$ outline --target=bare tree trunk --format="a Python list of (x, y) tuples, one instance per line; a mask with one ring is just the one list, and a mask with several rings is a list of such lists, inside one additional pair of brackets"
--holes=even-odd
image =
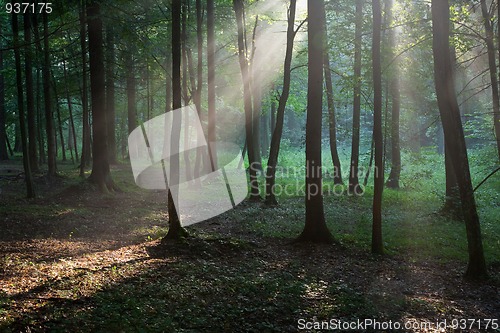
[(25, 63), (26, 101), (28, 133), (28, 147), (30, 158), (30, 167), (32, 172), (38, 172), (38, 164), (37, 145), (36, 134), (35, 111), (33, 79), (32, 53), (31, 40), (31, 29), (32, 27), (31, 14), (26, 12), (23, 16), (24, 20), (24, 31), (25, 53), (24, 61)]
[(48, 151), (47, 149), (48, 165), (48, 177), (51, 178), (56, 175), (56, 139), (54, 127), (52, 104), (50, 89), (51, 84), (50, 83), (51, 79), (50, 74), (50, 54), (49, 43), (48, 20), (48, 15), (45, 11), (42, 16), (43, 20), (44, 59), (43, 70), (43, 79), (44, 95), (45, 113), (46, 129), (47, 143)]
[(381, 65), (381, 11), (380, 0), (372, 0), (373, 20), (373, 42), (372, 49), (374, 101), (374, 125), (373, 136), (375, 147), (375, 161), (374, 184), (373, 213), (372, 240), (372, 253), (381, 254), (384, 252), (382, 236), (382, 199), (384, 183), (383, 146), (382, 119), (382, 88)]
[(92, 115), (92, 130), (93, 134), (92, 151), (93, 155), (92, 166), (92, 172), (89, 178), (90, 181), (96, 184), (100, 191), (106, 193), (116, 189), (111, 176), (110, 171), (108, 158), (106, 114), (105, 91), (105, 74), (104, 61), (103, 38), (103, 26), (102, 22), (99, 2), (93, 1), (87, 8), (87, 15), (89, 50)]
[(249, 166), (250, 186), (250, 201), (260, 201), (259, 187), (257, 175), (255, 148), (253, 138), (253, 112), (249, 68), (245, 50), (244, 29), (244, 5), (243, 0), (233, 0), (233, 6), (236, 17), (238, 32), (238, 46), (239, 62), (241, 71), (243, 86), (245, 117), (245, 128)]
[(297, 240), (299, 241), (321, 243), (331, 243), (333, 238), (326, 224), (324, 213), (322, 186), (321, 140), (322, 116), (323, 78), (324, 41), (325, 17), (323, 0), (308, 0), (308, 102), (306, 130), (306, 195), (305, 200), (306, 212), (306, 216), (304, 229)]
[(114, 32), (112, 26), (108, 25), (106, 32), (106, 44), (107, 48), (106, 57), (106, 112), (107, 130), (108, 156), (110, 164), (116, 164), (117, 162), (116, 136), (115, 131), (116, 124), (115, 117), (115, 47)]
[[(267, 166), (266, 175), (266, 192), (265, 203), (269, 205), (276, 205), (277, 203), (274, 186), (275, 186), (276, 171), (284, 122), (284, 114), (290, 91), (291, 79), (291, 67), (293, 55), (293, 52), (295, 33), (296, 0), (291, 0), (288, 15), (287, 44), (285, 57), (284, 68), (283, 90), (279, 101), (276, 124), (271, 124), (271, 131), (272, 135), (271, 140), (271, 144)], [(274, 117), (275, 111), (274, 99), (271, 104), (271, 117)]]
[[(0, 160), (8, 160), (7, 142), (6, 123), (5, 97), (5, 83), (3, 73), (4, 68), (3, 53), (3, 44), (0, 40)], [(0, 24), (0, 36), (2, 33), (2, 27)]]
[(216, 102), (215, 79), (215, 15), (214, 0), (207, 0), (207, 66), (208, 74), (207, 78), (208, 92), (208, 134), (209, 152), (212, 170), (214, 172), (217, 168), (217, 150), (215, 142), (216, 142)]
[(90, 166), (91, 152), (91, 140), (89, 116), (88, 95), (87, 70), (87, 52), (86, 41), (87, 37), (86, 20), (86, 1), (82, 1), (82, 6), (80, 16), (80, 34), (82, 69), (82, 95), (81, 93), (82, 103), (82, 150), (80, 168), (80, 176), (84, 178), (85, 167)]
[(437, 99), (443, 125), (445, 140), (445, 145), (448, 149), (459, 187), (462, 207), (466, 228), (468, 244), (469, 260), (465, 276), (472, 279), (486, 278), (487, 273), (482, 243), (481, 229), (470, 174), (467, 151), (455, 89), (449, 44), (449, 27), (450, 17), (448, 1), (438, 0), (432, 0), (433, 49), (434, 63), (434, 73)]
[(358, 169), (359, 171), (359, 157), (360, 135), (360, 123), (361, 101), (361, 64), (362, 40), (363, 6), (364, 0), (356, 0), (355, 29), (355, 39), (354, 46), (355, 50), (354, 63), (354, 90), (353, 113), (353, 123), (352, 138), (351, 157), (349, 183), (349, 193), (361, 194), (362, 190), (359, 186)]
[[(63, 130), (62, 125), (60, 108), (59, 101), (59, 97), (57, 87), (57, 82), (53, 73), (51, 73), (52, 79), (52, 83), (54, 94), (54, 99), (56, 110), (56, 115), (58, 123), (58, 127), (59, 137), (61, 147), (62, 155), (62, 161), (66, 161), (67, 160), (66, 156), (66, 152), (64, 138)], [(57, 153), (57, 148), (56, 150), (56, 155)]]
[(27, 198), (34, 198), (35, 194), (32, 177), (30, 166), (27, 135), (25, 124), (24, 104), (22, 80), (21, 58), (20, 54), (19, 37), (18, 35), (19, 31), (17, 14), (13, 13), (11, 17), (13, 36), (14, 50), (16, 74), (17, 98), (19, 121), (21, 135), (23, 158), (23, 163), (27, 193)]

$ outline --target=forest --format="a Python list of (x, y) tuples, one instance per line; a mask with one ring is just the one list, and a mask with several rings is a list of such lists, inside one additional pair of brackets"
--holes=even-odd
[(320, 332), (324, 331), (385, 332), (500, 332), (500, 1), (494, 0), (73, 0), (53, 2), (0, 0), (0, 332)]

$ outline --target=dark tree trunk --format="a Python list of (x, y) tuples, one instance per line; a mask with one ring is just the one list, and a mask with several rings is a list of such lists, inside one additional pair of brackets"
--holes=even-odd
[(28, 128), (28, 145), (31, 172), (38, 172), (38, 163), (37, 146), (36, 133), (35, 108), (33, 78), (32, 54), (31, 37), (31, 29), (32, 27), (31, 14), (26, 12), (23, 16), (24, 20), (24, 31), (25, 51), (25, 55), (24, 59), (25, 65), (26, 99), (27, 122)]
[[(3, 73), (4, 68), (3, 53), (2, 49), (4, 44), (0, 40), (0, 160), (8, 160), (7, 140), (6, 125), (6, 121), (5, 98), (5, 83)], [(2, 27), (0, 23), (0, 36), (2, 33)]]
[[(330, 65), (330, 59), (328, 50), (326, 42), (325, 44), (324, 57), (324, 65), (325, 81), (327, 96), (328, 107), (329, 131), (329, 142), (331, 155), (334, 168), (333, 178), (334, 180), (334, 184), (343, 184), (341, 169), (341, 164), (340, 159), (338, 153), (337, 142), (336, 121), (335, 106), (333, 88)], [(325, 28), (325, 35), (328, 39), (328, 35)]]
[(494, 122), (494, 126), (496, 141), (498, 156), (500, 161), (500, 104), (499, 89), (497, 79), (497, 73), (495, 56), (494, 35), (493, 27), (486, 0), (481, 0), (480, 2), (486, 35), (486, 42), (490, 77), (491, 85), (492, 99)]
[[(182, 95), (181, 72), (181, 38), (181, 18), (182, 0), (172, 0), (172, 73), (173, 105), (173, 110), (179, 110), (182, 106)], [(182, 227), (180, 221), (174, 202), (175, 201), (172, 192), (168, 189), (168, 205), (169, 227), (168, 233), (162, 241), (177, 240), (185, 236), (186, 232)], [(179, 151), (180, 127), (180, 119), (174, 115), (171, 137), (171, 151)], [(175, 154), (170, 160), (170, 174), (168, 183), (174, 184), (178, 184), (179, 180), (179, 155)]]
[(481, 231), (470, 174), (467, 152), (459, 108), (456, 96), (453, 74), (453, 70), (450, 59), (449, 36), (449, 2), (442, 0), (432, 0), (433, 45), (434, 65), (434, 70), (436, 93), (445, 136), (445, 145), (448, 149), (459, 187), (462, 207), (466, 228), (468, 244), (469, 260), (465, 276), (472, 279), (486, 278), (487, 273), (482, 243)]
[(207, 67), (208, 73), (207, 77), (208, 93), (208, 134), (209, 152), (212, 170), (214, 172), (217, 168), (216, 135), (216, 102), (215, 79), (215, 15), (214, 0), (207, 0)]
[(300, 241), (322, 243), (331, 243), (333, 238), (326, 224), (324, 213), (322, 187), (321, 137), (322, 119), (323, 74), (325, 14), (323, 0), (308, 0), (308, 98), (306, 132), (306, 195), (305, 200), (306, 212), (305, 227), (301, 234), (297, 240)]
[(56, 139), (54, 125), (51, 94), (50, 89), (51, 83), (50, 64), (49, 34), (48, 27), (48, 15), (45, 11), (42, 16), (43, 20), (44, 61), (42, 70), (43, 74), (44, 101), (45, 111), (46, 130), (47, 142), (48, 173), (48, 177), (51, 178), (56, 175)]
[(125, 62), (127, 71), (126, 88), (127, 98), (128, 132), (129, 134), (136, 128), (137, 124), (136, 98), (136, 85), (135, 70), (133, 54), (132, 55), (133, 49), (129, 48), (127, 51)]
[[(76, 133), (74, 122), (73, 111), (73, 107), (71, 97), (70, 95), (68, 86), (69, 86), (67, 70), (66, 65), (66, 61), (63, 61), (63, 70), (65, 82), (65, 91), (69, 114), (69, 132), (70, 134), (68, 138), (68, 145), (73, 148), (75, 152), (75, 157), (77, 161), (79, 159), (78, 152), (77, 144)], [(73, 140), (71, 145), (70, 143), (72, 139)]]
[(115, 126), (116, 128), (115, 116), (115, 45), (113, 28), (109, 25), (106, 31), (106, 65), (107, 63), (106, 72), (106, 110), (107, 132), (108, 153), (109, 163), (113, 164), (117, 163), (117, 156)]
[(19, 31), (17, 14), (12, 14), (11, 19), (13, 35), (14, 50), (16, 74), (16, 79), (18, 111), (23, 157), (23, 164), (25, 176), (25, 180), (27, 189), (27, 198), (34, 198), (35, 194), (32, 177), (30, 166), (28, 146), (28, 142), (25, 124), (24, 103), (23, 93), (22, 74), (19, 38), (18, 35)]
[[(36, 86), (37, 95), (36, 93), (37, 121), (37, 125), (38, 123), (37, 130), (38, 144), (39, 160), (39, 164), (42, 164), (46, 162), (45, 149), (45, 142), (43, 132), (44, 132), (43, 125), (43, 119), (44, 113), (41, 106), (42, 94), (41, 82), (42, 80), (41, 75), (41, 71), (38, 67), (37, 71)], [(37, 28), (34, 29), (37, 31)]]
[(263, 113), (260, 118), (261, 126), (262, 129), (261, 134), (261, 146), (262, 146), (261, 150), (261, 154), (264, 156), (268, 156), (269, 152), (270, 144), (269, 138), (270, 138), (269, 124), (269, 120), (267, 114)]
[(386, 185), (389, 188), (397, 189), (401, 186), (399, 184), (401, 169), (400, 133), (399, 135), (400, 127), (400, 100), (399, 77), (399, 61), (395, 57), (395, 49), (397, 46), (397, 36), (395, 28), (391, 28), (394, 20), (393, 17), (393, 9), (394, 1), (390, 0), (387, 4), (388, 11), (387, 15), (388, 19), (387, 26), (391, 29), (389, 33), (389, 45), (391, 57), (394, 61), (392, 66), (390, 86), (390, 94), (392, 98), (391, 123), (391, 170)]
[(355, 37), (354, 46), (355, 50), (354, 63), (354, 89), (353, 112), (353, 123), (352, 138), (351, 157), (349, 181), (349, 193), (361, 194), (362, 190), (359, 185), (358, 171), (359, 169), (359, 157), (360, 135), (360, 123), (361, 101), (361, 69), (362, 35), (363, 13), (363, 6), (364, 0), (356, 0), (355, 29)]
[[(66, 161), (67, 160), (66, 155), (65, 143), (64, 139), (63, 128), (61, 118), (60, 106), (59, 101), (59, 96), (57, 88), (57, 82), (53, 73), (51, 73), (52, 77), (52, 83), (54, 94), (54, 100), (56, 111), (57, 122), (58, 126), (59, 138), (61, 147), (62, 157), (62, 161)], [(56, 147), (56, 155), (57, 153), (57, 145)]]
[(87, 53), (86, 40), (87, 36), (86, 21), (87, 21), (86, 14), (86, 8), (85, 1), (83, 1), (80, 16), (80, 39), (82, 67), (82, 117), (82, 150), (80, 168), (80, 176), (84, 178), (85, 167), (90, 166), (91, 152), (91, 140), (89, 116), (88, 95), (87, 70)]
[(260, 201), (259, 187), (257, 175), (257, 170), (258, 170), (253, 137), (253, 118), (252, 93), (250, 83), (250, 76), (248, 63), (245, 50), (244, 29), (244, 5), (243, 0), (233, 0), (233, 6), (236, 18), (238, 33), (238, 53), (243, 85), (244, 104), (245, 116), (245, 128), (249, 166), (250, 186), (250, 201)]
[(372, 253), (380, 254), (384, 253), (382, 235), (382, 199), (384, 183), (383, 146), (382, 119), (382, 88), (381, 65), (381, 11), (380, 0), (372, 0), (373, 20), (373, 43), (372, 48), (374, 103), (374, 123), (373, 136), (375, 148), (375, 161), (374, 184), (373, 213), (372, 238)]
[(255, 164), (256, 169), (263, 173), (262, 165), (261, 144), (260, 138), (261, 136), (260, 125), (260, 119), (262, 111), (262, 90), (260, 73), (260, 69), (253, 65), (254, 64), (256, 47), (256, 34), (258, 26), (259, 18), (257, 14), (256, 18), (252, 38), (252, 53), (250, 61), (251, 84), (253, 103), (253, 111), (252, 134), (253, 143), (256, 163)]
[[(271, 129), (272, 133), (271, 144), (267, 166), (266, 175), (266, 192), (265, 203), (269, 205), (276, 205), (277, 203), (274, 186), (275, 186), (276, 171), (284, 122), (284, 114), (290, 91), (291, 79), (291, 66), (292, 62), (295, 31), (296, 0), (291, 0), (288, 15), (287, 44), (285, 57), (284, 68), (283, 90), (279, 101), (276, 124), (271, 124)], [(273, 99), (271, 106), (271, 116), (274, 117), (275, 109), (275, 103)]]
[(103, 36), (103, 27), (100, 10), (100, 5), (97, 1), (92, 1), (87, 8), (87, 17), (89, 48), (90, 74), (91, 99), (92, 107), (92, 130), (93, 134), (92, 151), (93, 158), (92, 163), (92, 171), (89, 180), (97, 185), (100, 191), (105, 193), (115, 189), (111, 176), (108, 159), (106, 114), (105, 91), (105, 78)]

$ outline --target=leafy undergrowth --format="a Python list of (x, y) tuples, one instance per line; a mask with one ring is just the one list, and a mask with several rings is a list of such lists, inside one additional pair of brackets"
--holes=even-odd
[[(11, 193), (3, 198), (8, 203), (0, 208), (0, 332), (296, 332), (303, 318), (307, 322), (317, 321), (370, 319), (433, 324), (442, 319), (494, 319), (500, 312), (499, 276), (500, 272), (496, 228), (485, 235), (492, 278), (484, 283), (473, 283), (462, 280), (465, 263), (463, 228), (460, 223), (433, 214), (432, 201), (418, 205), (409, 193), (389, 191), (384, 229), (388, 254), (382, 257), (369, 255), (370, 198), (328, 197), (326, 203), (329, 226), (339, 242), (332, 245), (311, 245), (290, 243), (303, 227), (303, 198), (287, 198), (276, 208), (265, 208), (258, 204), (243, 203), (233, 211), (189, 228), (191, 238), (161, 247), (159, 239), (166, 233), (165, 193), (141, 191), (131, 186), (130, 170), (121, 167), (114, 170), (114, 178), (126, 192), (100, 196), (91, 186), (74, 180), (70, 172), (49, 188), (38, 178), (41, 198), (33, 201), (20, 200), (15, 188), (22, 189), (22, 181), (8, 180)], [(415, 328), (404, 331), (423, 331)]]

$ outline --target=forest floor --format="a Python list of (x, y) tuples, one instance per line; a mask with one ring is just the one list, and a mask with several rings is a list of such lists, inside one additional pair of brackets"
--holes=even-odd
[[(38, 199), (23, 200), (23, 180), (15, 175), (16, 165), (2, 165), (0, 181), (0, 332), (293, 332), (326, 321), (331, 325), (367, 319), (407, 325), (406, 329), (384, 331), (433, 332), (446, 321), (448, 328), (439, 330), (453, 332), (452, 325), (464, 325), (463, 319), (475, 320), (466, 323), (470, 331), (496, 331), (500, 312), (500, 257), (497, 228), (485, 236), (487, 257), (491, 278), (484, 282), (467, 282), (462, 277), (466, 265), (462, 222), (448, 220), (416, 204), (408, 208), (404, 193), (387, 195), (391, 201), (386, 204), (387, 255), (371, 256), (368, 245), (370, 198), (326, 197), (325, 202), (330, 229), (337, 239), (334, 245), (295, 244), (291, 242), (303, 226), (303, 198), (282, 198), (280, 207), (266, 208), (258, 204), (243, 203), (232, 211), (188, 228), (191, 237), (181, 242), (160, 246), (160, 239), (167, 231), (166, 199), (164, 191), (139, 191), (135, 186), (128, 166), (113, 167), (113, 177), (124, 192), (101, 196), (91, 185), (77, 179), (75, 170), (69, 168), (50, 184), (41, 176), (36, 177)], [(373, 326), (355, 326), (354, 331), (376, 331)], [(443, 225), (449, 233), (442, 232)]]

